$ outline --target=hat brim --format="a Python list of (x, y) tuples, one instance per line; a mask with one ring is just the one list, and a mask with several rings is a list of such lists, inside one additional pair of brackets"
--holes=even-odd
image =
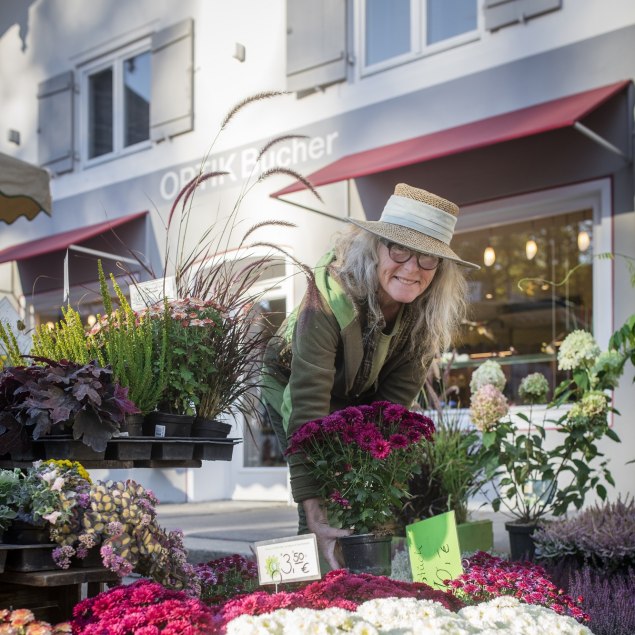
[(445, 243), (428, 235), (401, 225), (379, 221), (365, 221), (353, 219), (348, 219), (351, 223), (387, 240), (406, 247), (415, 251), (432, 255), (452, 261), (462, 266), (476, 270), (481, 269), (479, 265), (463, 260)]

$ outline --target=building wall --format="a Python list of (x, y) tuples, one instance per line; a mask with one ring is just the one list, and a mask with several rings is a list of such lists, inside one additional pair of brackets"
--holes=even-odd
[[(149, 228), (145, 253), (159, 275), (166, 249), (164, 226), (175, 192), (197, 172), (206, 157), (208, 169), (228, 169), (235, 175), (216, 179), (195, 196), (189, 246), (201, 235), (196, 229), (222, 222), (238, 197), (259, 147), (278, 134), (307, 134), (312, 140), (288, 142), (272, 150), (264, 159), (309, 173), (344, 155), (444, 129), (619, 81), (635, 78), (635, 4), (630, 0), (563, 0), (562, 9), (495, 31), (480, 30), (477, 39), (374, 74), (364, 75), (360, 62), (360, 24), (355, 20), (348, 25), (350, 59), (346, 80), (298, 99), (295, 93), (258, 101), (241, 110), (217, 138), (219, 126), (226, 113), (243, 98), (261, 91), (286, 90), (286, 3), (282, 0), (180, 0), (139, 0), (132, 4), (123, 0), (95, 0), (89, 6), (79, 0), (13, 0), (0, 10), (0, 102), (4, 127), (0, 134), (0, 151), (38, 163), (38, 85), (48, 78), (80, 66), (111, 50), (189, 18), (194, 18), (194, 130), (117, 159), (84, 168), (80, 159), (75, 170), (52, 179), (53, 216), (41, 215), (31, 222), (21, 219), (0, 231), (0, 248), (147, 209)], [(586, 159), (587, 142), (568, 132), (550, 139), (548, 149), (529, 141), (506, 156), (504, 148), (489, 148), (477, 157), (459, 156), (360, 182), (357, 193), (367, 215), (377, 215), (397, 176), (443, 194), (468, 206), (597, 177), (597, 157)], [(290, 183), (289, 177), (275, 176), (256, 186), (242, 204), (240, 214), (249, 223), (272, 218), (291, 220), (297, 228), (263, 230), (259, 237), (288, 247), (310, 265), (317, 261), (348, 214), (360, 214), (359, 206), (350, 210), (344, 186), (325, 187), (325, 204), (304, 197), (299, 200), (336, 218), (311, 213), (270, 198), (268, 194)], [(257, 492), (247, 485), (237, 454), (233, 463), (209, 466), (194, 475), (174, 471), (146, 476), (164, 501), (253, 496), (285, 498), (284, 476)], [(615, 252), (633, 256), (635, 229), (632, 162), (620, 168), (616, 158), (601, 155), (611, 175)], [(623, 414), (614, 421), (623, 444), (606, 448), (612, 458), (619, 492), (627, 492), (635, 478), (635, 465), (625, 465), (635, 438), (629, 415), (633, 408), (631, 367), (615, 395), (615, 405)], [(635, 310), (635, 296), (624, 259), (614, 262), (612, 321), (615, 328)], [(22, 291), (15, 282), (15, 267), (0, 264), (0, 289), (14, 289), (12, 303), (19, 305)], [(6, 140), (9, 127), (22, 133), (19, 147)], [(361, 0), (348, 0), (349, 15), (359, 15)], [(245, 46), (245, 62), (234, 58), (237, 42)], [(305, 283), (297, 276), (294, 295), (301, 298)], [(213, 472), (214, 490), (205, 486)], [(455, 175), (473, 174), (471, 182)]]

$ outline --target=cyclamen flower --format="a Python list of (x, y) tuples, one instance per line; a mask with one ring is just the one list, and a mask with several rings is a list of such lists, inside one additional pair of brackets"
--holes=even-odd
[(600, 348), (591, 333), (583, 330), (576, 330), (567, 335), (561, 345), (558, 352), (558, 370), (575, 370), (582, 367), (588, 367), (593, 365), (600, 354)]
[(473, 395), (482, 387), (489, 384), (495, 386), (500, 392), (504, 389), (506, 382), (506, 378), (499, 363), (493, 360), (487, 360), (474, 371), (470, 383), (470, 389)]
[(490, 429), (503, 417), (507, 415), (509, 409), (506, 398), (495, 386), (488, 384), (479, 388), (476, 394), (472, 395), (470, 413), (472, 422), (478, 430), (485, 432)]

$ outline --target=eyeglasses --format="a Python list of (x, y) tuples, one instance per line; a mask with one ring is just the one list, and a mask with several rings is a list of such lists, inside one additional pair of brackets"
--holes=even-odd
[(409, 261), (414, 256), (416, 256), (417, 263), (420, 268), (424, 270), (432, 270), (436, 268), (440, 261), (439, 257), (414, 251), (401, 245), (395, 243), (382, 241), (385, 246), (387, 247), (390, 258), (396, 263), (403, 264)]

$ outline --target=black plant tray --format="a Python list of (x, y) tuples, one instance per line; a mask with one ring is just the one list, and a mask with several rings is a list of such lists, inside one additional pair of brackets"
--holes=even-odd
[(57, 544), (38, 544), (36, 545), (3, 545), (3, 549), (8, 549), (6, 558), (5, 569), (7, 571), (29, 572), (36, 571), (54, 570), (59, 569), (53, 560), (52, 553)]
[(154, 460), (189, 460), (193, 459), (194, 445), (193, 439), (189, 437), (171, 437), (160, 439), (154, 438), (152, 444), (152, 451), (151, 458)]
[(230, 461), (232, 458), (234, 446), (241, 441), (238, 439), (198, 438), (194, 440), (194, 459), (203, 460), (211, 460)]
[(151, 458), (154, 439), (144, 436), (138, 437), (117, 437), (110, 440), (106, 449), (105, 460), (148, 460)]
[(71, 435), (48, 435), (33, 441), (34, 444), (43, 444), (46, 459), (66, 459), (79, 461), (92, 460), (103, 460), (105, 456), (105, 451), (101, 452), (97, 452), (85, 444), (81, 439), (77, 440), (73, 439)]

